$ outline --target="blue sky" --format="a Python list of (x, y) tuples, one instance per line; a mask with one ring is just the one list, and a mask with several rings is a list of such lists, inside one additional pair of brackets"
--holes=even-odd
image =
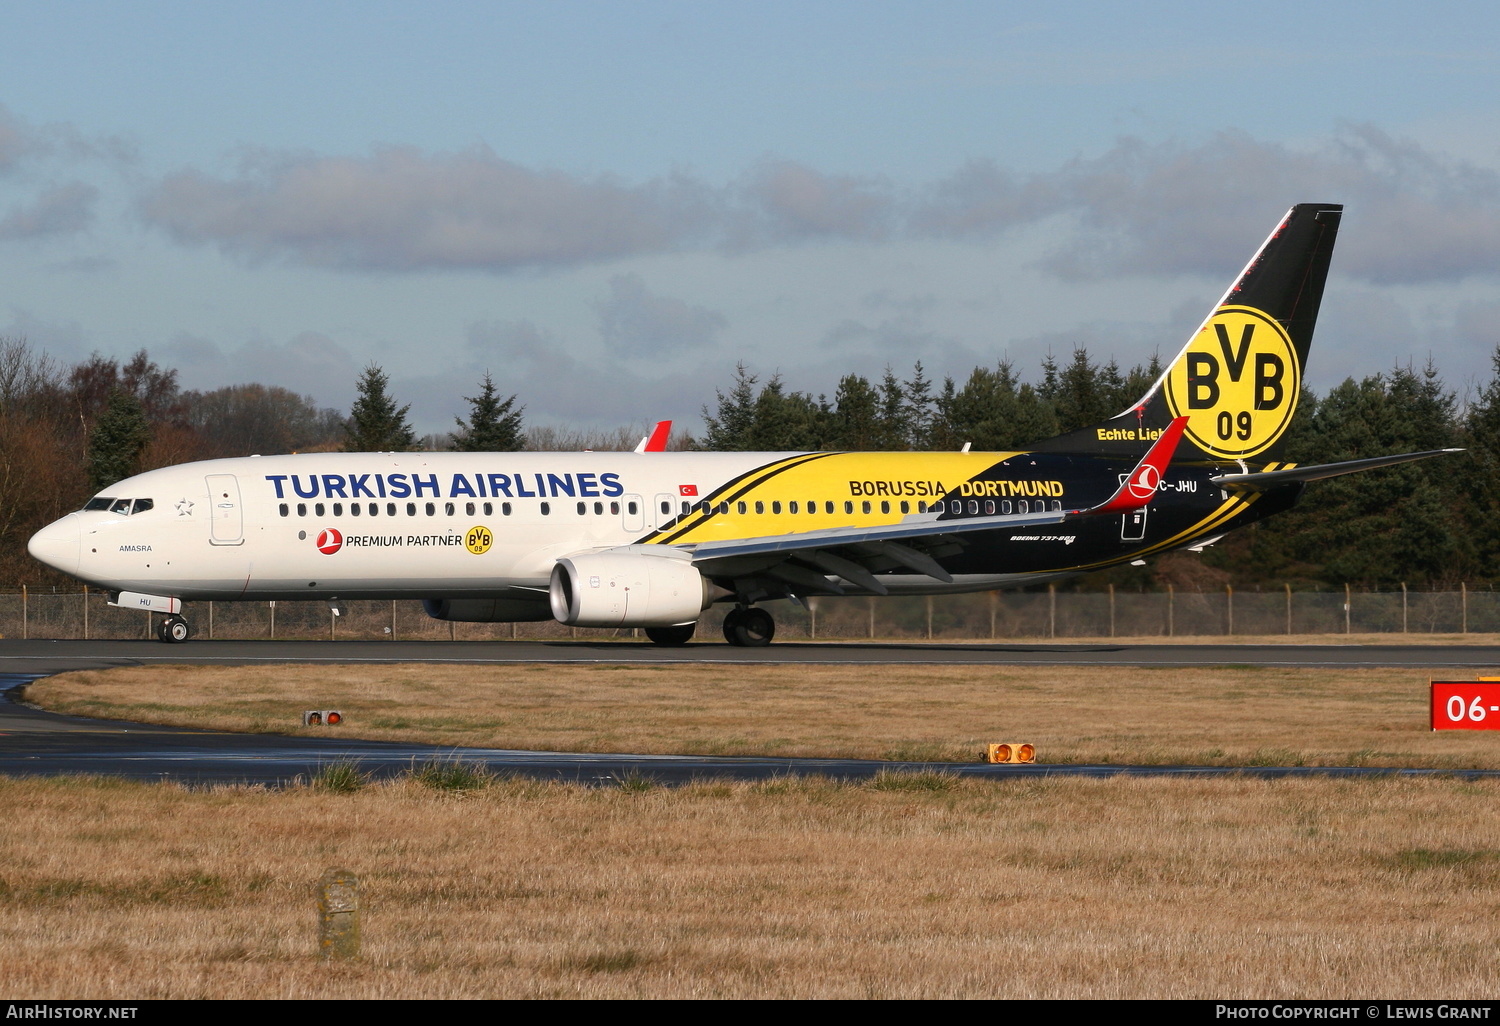
[(63, 361), (146, 348), (197, 389), (259, 379), (346, 408), (360, 367), (380, 362), (422, 431), (443, 430), (486, 369), (542, 423), (610, 426), (671, 416), (690, 426), (738, 361), (799, 388), (830, 392), (843, 372), (907, 371), (917, 358), (937, 377), (1008, 358), (1029, 378), (1047, 351), (1065, 357), (1079, 344), (1126, 366), (1173, 352), (1287, 206), (1302, 200), (1346, 202), (1346, 222), (1307, 377), (1314, 388), (1430, 356), (1458, 390), (1486, 379), (1500, 334), (1500, 12), (1481, 4), (1202, 4), (556, 3), (13, 4), (0, 14), (0, 334), (22, 334)]

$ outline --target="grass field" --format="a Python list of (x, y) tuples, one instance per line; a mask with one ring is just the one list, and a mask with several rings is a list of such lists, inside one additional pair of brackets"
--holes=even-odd
[[(912, 997), (1491, 998), (1500, 986), (1500, 781), (1171, 779), (960, 780), (938, 774), (884, 776), (864, 783), (797, 780), (659, 788), (634, 779), (601, 789), (442, 772), (361, 787), (356, 773), (286, 790), (184, 788), (96, 779), (0, 780), (0, 983), (12, 998), (295, 997)], [(984, 739), (1034, 740), (1044, 761), (1326, 762), (1448, 766), (1498, 766), (1493, 734), (1426, 731), (1426, 676), (1405, 669), (1334, 673), (1244, 668), (1168, 671), (953, 667), (681, 667), (146, 667), (66, 675), (33, 686), (34, 700), (80, 712), (294, 733), (301, 708), (343, 707), (353, 733), (460, 744), (587, 750), (753, 752), (971, 759)], [(315, 955), (314, 883), (336, 865), (363, 879), (365, 954), (351, 963), (324, 964)]]
[[(1500, 748), (1493, 733), (1428, 730), (1427, 673), (1406, 669), (1339, 671), (1244, 667), (1160, 670), (1113, 667), (673, 665), (656, 666), (412, 665), (211, 667), (153, 666), (70, 673), (36, 683), (26, 695), (44, 707), (81, 714), (245, 731), (337, 734), (448, 745), (558, 751), (852, 757), (905, 760), (973, 761), (988, 741), (1030, 741), (1043, 762), (1360, 765), (1500, 768)], [(300, 712), (309, 708), (340, 708), (347, 719), (339, 728), (301, 728)]]
[[(9, 998), (614, 997), (1493, 997), (1500, 985), (1500, 785), (1439, 780), (1060, 780), (1003, 784), (927, 775), (853, 785), (814, 780), (607, 790), (506, 780), (464, 791), (436, 790), (411, 780), (340, 793), (312, 789), (199, 791), (97, 780), (0, 781), (0, 979)], [(362, 877), (364, 957), (326, 965), (315, 956), (314, 884), (333, 865)]]

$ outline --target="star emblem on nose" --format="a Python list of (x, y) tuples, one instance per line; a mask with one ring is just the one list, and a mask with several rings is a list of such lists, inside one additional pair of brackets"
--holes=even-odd
[(184, 517), (191, 516), (194, 503), (185, 497), (176, 502), (175, 507), (179, 516)]

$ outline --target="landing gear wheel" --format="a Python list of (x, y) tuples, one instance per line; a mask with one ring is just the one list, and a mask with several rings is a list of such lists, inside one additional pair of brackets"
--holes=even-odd
[(743, 647), (763, 647), (769, 645), (774, 637), (775, 629), (774, 620), (770, 614), (760, 608), (751, 607), (733, 609), (726, 615), (723, 625), (723, 630), (726, 640), (732, 645)]
[(172, 615), (163, 619), (158, 626), (157, 634), (160, 641), (167, 643), (179, 643), (187, 641), (192, 635), (192, 629), (188, 621), (177, 615)]
[(674, 647), (683, 645), (692, 640), (696, 630), (696, 623), (683, 625), (645, 628), (646, 635), (649, 640), (657, 645)]

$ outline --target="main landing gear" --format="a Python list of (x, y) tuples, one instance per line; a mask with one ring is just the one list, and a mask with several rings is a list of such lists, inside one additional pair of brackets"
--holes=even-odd
[(165, 617), (158, 626), (157, 635), (159, 640), (166, 643), (179, 643), (187, 641), (193, 634), (191, 626), (183, 617), (175, 614)]
[(736, 607), (727, 614), (723, 622), (723, 632), (726, 639), (731, 645), (743, 647), (763, 647), (769, 645), (774, 637), (775, 629), (774, 618), (764, 610), (754, 607)]

